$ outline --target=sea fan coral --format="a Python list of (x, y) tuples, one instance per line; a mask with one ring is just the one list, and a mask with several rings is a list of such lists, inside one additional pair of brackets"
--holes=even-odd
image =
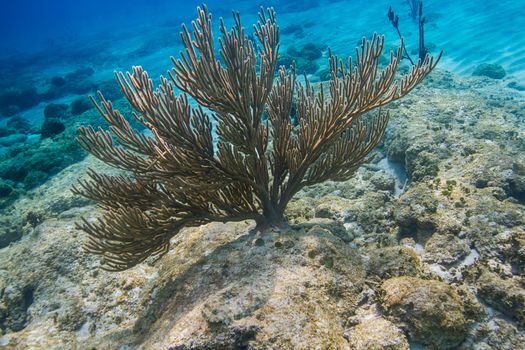
[[(170, 239), (183, 227), (200, 225), (213, 221), (256, 220), (258, 230), (285, 224), (284, 210), (292, 198), (301, 188), (328, 180), (341, 181), (349, 179), (357, 168), (369, 159), (368, 154), (380, 142), (388, 121), (388, 114), (381, 111), (373, 116), (366, 113), (407, 94), (434, 68), (439, 59), (427, 57), (414, 66), (408, 75), (395, 83), (395, 74), (402, 57), (401, 47), (391, 55), (390, 64), (379, 73), (378, 66), (385, 38), (375, 35), (370, 41), (364, 40), (356, 52), (356, 64), (349, 58), (347, 64), (330, 53), (331, 78), (328, 95), (323, 87), (314, 90), (307, 78), (305, 84), (298, 83), (294, 67), (277, 67), (279, 32), (273, 9), (261, 9), (258, 22), (254, 27), (253, 42), (242, 27), (239, 14), (234, 13), (235, 25), (229, 31), (221, 20), (219, 46), (216, 51), (210, 14), (204, 5), (198, 9), (198, 19), (192, 23), (192, 33), (184, 25), (181, 36), (185, 50), (179, 59), (172, 59), (174, 66), (168, 78), (162, 77), (160, 85), (156, 90), (147, 73), (139, 66), (131, 74), (116, 73), (117, 80), (126, 98), (136, 111), (133, 116), (151, 132), (151, 136), (134, 130), (118, 110), (99, 93), (100, 102), (92, 101), (110, 126), (109, 130), (80, 127), (78, 142), (87, 151), (108, 164), (127, 171), (130, 176), (112, 176), (91, 171), (87, 181), (80, 181), (73, 191), (99, 203), (105, 211), (104, 218), (95, 222), (85, 220), (78, 226), (89, 235), (87, 251), (103, 256), (103, 267), (109, 270), (125, 270), (153, 255), (160, 255), (168, 251)], [(191, 107), (189, 96), (201, 106)], [(297, 112), (292, 120), (292, 108)]]

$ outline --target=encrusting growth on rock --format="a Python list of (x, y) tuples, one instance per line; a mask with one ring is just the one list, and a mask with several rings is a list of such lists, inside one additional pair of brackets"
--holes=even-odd
[[(235, 25), (229, 31), (221, 20), (219, 46), (216, 51), (210, 14), (205, 6), (198, 8), (198, 19), (192, 23), (193, 32), (183, 25), (181, 36), (185, 50), (179, 59), (172, 58), (174, 67), (156, 90), (148, 74), (138, 65), (131, 74), (116, 73), (117, 80), (126, 98), (136, 111), (133, 115), (152, 135), (137, 132), (114, 106), (99, 93), (100, 103), (93, 101), (99, 112), (110, 125), (109, 130), (80, 127), (78, 142), (87, 151), (108, 164), (129, 172), (129, 176), (113, 176), (90, 171), (90, 180), (80, 181), (73, 191), (99, 203), (106, 212), (98, 222), (84, 221), (78, 226), (89, 235), (87, 251), (103, 256), (103, 267), (109, 270), (124, 270), (141, 262), (150, 256), (167, 253), (170, 239), (183, 227), (200, 225), (215, 221), (255, 220), (259, 230), (285, 224), (284, 211), (291, 198), (302, 188), (328, 180), (341, 181), (349, 179), (360, 165), (369, 160), (368, 153), (380, 142), (388, 121), (388, 114), (380, 112), (373, 116), (366, 113), (408, 94), (433, 69), (439, 60), (427, 56), (397, 83), (394, 75), (402, 59), (401, 46), (383, 71), (378, 72), (379, 59), (383, 50), (384, 38), (376, 35), (368, 42), (365, 38), (356, 52), (356, 65), (350, 57), (346, 65), (337, 57), (330, 54), (331, 80), (329, 84), (329, 97), (321, 88), (316, 92), (305, 76), (305, 84), (298, 83), (294, 67), (277, 67), (279, 32), (273, 9), (260, 10), (258, 23), (254, 27), (254, 43), (241, 25), (239, 13), (234, 13)], [(195, 108), (189, 104), (190, 97), (201, 106)], [(295, 106), (296, 114), (293, 120), (290, 113)], [(182, 92), (178, 96), (175, 87)]]

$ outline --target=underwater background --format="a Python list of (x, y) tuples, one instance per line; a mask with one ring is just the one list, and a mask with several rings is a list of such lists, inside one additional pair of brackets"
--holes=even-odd
[[(0, 348), (17, 349), (268, 349), (525, 349), (525, 57), (525, 0), (423, 1), (425, 46), (433, 57), (444, 51), (436, 70), (408, 96), (388, 107), (392, 116), (384, 141), (378, 148), (373, 162), (360, 168), (354, 179), (341, 183), (328, 182), (303, 190), (291, 204), (285, 216), (296, 226), (294, 234), (284, 234), (259, 247), (247, 233), (251, 223), (219, 223), (188, 229), (174, 239), (174, 249), (159, 261), (144, 263), (126, 272), (110, 273), (100, 270), (98, 260), (81, 249), (86, 236), (74, 226), (82, 217), (93, 218), (101, 214), (95, 204), (71, 193), (70, 188), (91, 168), (112, 170), (83, 151), (75, 142), (79, 125), (107, 126), (88, 100), (100, 90), (130, 117), (131, 113), (114, 78), (114, 71), (130, 71), (133, 65), (142, 65), (156, 83), (172, 66), (170, 56), (178, 57), (183, 48), (179, 33), (182, 24), (194, 21), (199, 1), (138, 0), (118, 1), (19, 0), (2, 2), (0, 14), (0, 260)], [(342, 57), (353, 55), (362, 38), (385, 34), (385, 62), (401, 41), (387, 14), (390, 6), (399, 17), (399, 27), (410, 56), (418, 57), (418, 23), (410, 15), (407, 0), (212, 1), (207, 2), (217, 34), (219, 16), (232, 26), (232, 10), (239, 11), (249, 34), (260, 6), (275, 8), (280, 29), (280, 64), (290, 65), (291, 61), (315, 83), (329, 80), (328, 49)], [(406, 59), (400, 70), (410, 69)]]

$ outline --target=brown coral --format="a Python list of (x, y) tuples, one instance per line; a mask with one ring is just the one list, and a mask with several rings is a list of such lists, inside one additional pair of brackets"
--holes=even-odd
[[(369, 159), (367, 155), (380, 142), (388, 120), (388, 114), (380, 112), (373, 116), (366, 113), (408, 94), (434, 67), (438, 61), (426, 56), (399, 83), (395, 83), (395, 74), (402, 57), (401, 49), (391, 54), (390, 65), (378, 73), (378, 64), (385, 39), (376, 35), (369, 41), (364, 40), (356, 53), (357, 61), (355, 66), (350, 58), (347, 64), (330, 54), (331, 79), (328, 97), (322, 87), (316, 93), (307, 78), (304, 85), (297, 82), (294, 66), (278, 68), (278, 79), (274, 82), (279, 44), (279, 31), (273, 9), (261, 10), (258, 23), (254, 27), (255, 44), (248, 37), (240, 22), (240, 14), (234, 13), (235, 26), (228, 31), (221, 19), (219, 49), (215, 49), (210, 14), (205, 6), (198, 9), (198, 19), (192, 23), (193, 33), (184, 26), (181, 36), (185, 49), (180, 59), (172, 59), (174, 67), (167, 78), (162, 77), (160, 86), (156, 90), (148, 74), (140, 67), (134, 67), (132, 74), (115, 74), (124, 94), (136, 112), (132, 115), (151, 132), (151, 137), (134, 130), (118, 110), (99, 93), (101, 103), (94, 102), (99, 112), (110, 125), (110, 130), (81, 127), (78, 142), (86, 150), (103, 161), (128, 172), (130, 176), (112, 176), (91, 171), (89, 181), (81, 181), (74, 191), (98, 202), (106, 212), (104, 218), (97, 222), (85, 221), (78, 226), (89, 234), (88, 251), (103, 256), (104, 267), (111, 270), (122, 270), (133, 266), (152, 255), (160, 255), (167, 251), (170, 239), (183, 227), (200, 225), (213, 221), (256, 220), (259, 229), (285, 223), (283, 213), (290, 200), (301, 188), (328, 180), (342, 181), (348, 179), (360, 165)], [(201, 106), (195, 108), (189, 103), (189, 96)], [(290, 115), (295, 106), (295, 121)], [(183, 92), (177, 96), (175, 87)]]

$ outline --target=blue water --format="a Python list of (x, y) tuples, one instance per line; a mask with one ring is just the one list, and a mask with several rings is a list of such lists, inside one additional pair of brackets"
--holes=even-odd
[[(78, 98), (85, 100), (97, 90), (115, 89), (113, 71), (129, 71), (133, 65), (142, 65), (156, 81), (171, 68), (170, 55), (177, 56), (182, 47), (179, 34), (182, 23), (189, 23), (195, 18), (198, 1), (139, 0), (119, 1), (84, 0), (78, 1), (54, 0), (45, 1), (22, 0), (18, 1), (3, 1), (0, 14), (0, 128), (6, 126), (12, 117), (21, 117), (30, 122), (34, 129), (25, 137), (19, 137), (25, 144), (38, 142), (45, 109), (50, 103), (70, 105)], [(399, 37), (386, 17), (390, 5), (400, 17), (400, 26), (408, 51), (417, 58), (418, 26), (409, 16), (408, 4), (401, 0), (362, 1), (334, 1), (322, 0), (292, 1), (276, 0), (259, 2), (230, 0), (224, 1), (212, 0), (207, 4), (215, 19), (222, 17), (231, 25), (231, 10), (241, 11), (243, 23), (249, 27), (257, 20), (257, 12), (260, 6), (273, 6), (276, 10), (281, 31), (281, 53), (285, 53), (290, 46), (299, 47), (309, 43), (321, 44), (324, 57), (316, 59), (309, 77), (314, 81), (322, 79), (322, 72), (327, 69), (327, 45), (339, 56), (353, 55), (357, 44), (363, 36), (369, 37), (375, 32), (386, 35), (386, 50), (395, 49), (399, 43)], [(525, 90), (525, 37), (520, 30), (525, 26), (525, 0), (451, 1), (424, 0), (425, 28), (425, 41), (432, 55), (445, 50), (439, 67), (468, 77), (480, 63), (493, 63), (500, 65), (506, 72), (505, 81)], [(12, 139), (0, 139), (0, 155), (6, 153)], [(66, 87), (54, 85), (57, 79), (68, 79)]]
[[(128, 69), (135, 64), (144, 65), (154, 77), (163, 73), (170, 67), (168, 55), (177, 53), (180, 48), (178, 33), (181, 24), (194, 18), (198, 1), (139, 0), (119, 1), (98, 1), (88, 0), (76, 1), (56, 0), (44, 1), (23, 0), (15, 2), (3, 1), (0, 16), (0, 57), (3, 66), (0, 70), (0, 88), (30, 83), (42, 89), (42, 80), (54, 74), (66, 73), (80, 66), (89, 66), (95, 69), (95, 78), (109, 78), (114, 69)], [(498, 63), (518, 80), (525, 81), (525, 37), (520, 30), (525, 24), (525, 0), (479, 1), (424, 1), (426, 20), (426, 43), (437, 49), (445, 49), (445, 54), (440, 67), (469, 75), (478, 64), (485, 62)], [(385, 16), (390, 5), (400, 17), (400, 25), (409, 49), (415, 49), (417, 44), (417, 27), (408, 16), (408, 5), (402, 0), (360, 1), (281, 1), (277, 0), (260, 2), (248, 1), (211, 1), (207, 3), (215, 17), (224, 16), (228, 22), (231, 9), (242, 11), (244, 23), (253, 23), (259, 5), (276, 7), (280, 26), (303, 25), (304, 36), (283, 35), (281, 42), (283, 50), (288, 46), (312, 41), (326, 43), (339, 55), (352, 54), (356, 42), (364, 35), (370, 36), (374, 32), (384, 33), (393, 48), (398, 42), (398, 37)]]
[[(187, 22), (194, 17), (194, 9), (201, 1), (136, 0), (122, 1), (100, 1), (86, 0), (76, 1), (56, 0), (44, 1), (23, 0), (15, 2), (3, 1), (0, 16), (0, 57), (8, 57), (14, 54), (44, 52), (58, 47), (76, 49), (94, 41), (103, 41), (108, 52), (125, 55), (127, 51), (140, 42), (163, 36), (171, 36), (171, 53), (178, 43), (178, 31), (180, 23)], [(444, 65), (464, 74), (470, 73), (475, 65), (481, 62), (490, 61), (499, 63), (508, 71), (521, 79), (525, 78), (525, 37), (521, 29), (525, 24), (525, 1), (521, 0), (474, 0), (470, 1), (424, 1), (427, 20), (426, 31), (427, 41), (445, 49)], [(357, 39), (362, 35), (376, 31), (387, 34), (389, 39), (396, 40), (396, 35), (386, 18), (387, 9), (391, 4), (398, 14), (404, 35), (416, 42), (417, 29), (408, 17), (408, 6), (400, 0), (384, 1), (277, 1), (229, 1), (209, 1), (208, 6), (215, 16), (226, 16), (233, 9), (241, 11), (247, 24), (255, 17), (259, 5), (274, 6), (278, 12), (281, 28), (291, 24), (310, 23), (307, 40), (322, 40), (341, 53), (351, 52)], [(124, 66), (140, 61), (135, 57), (120, 63)], [(63, 57), (56, 55), (54, 65), (64, 64)], [(284, 36), (283, 45), (291, 44)], [(167, 25), (169, 29), (162, 31)]]

